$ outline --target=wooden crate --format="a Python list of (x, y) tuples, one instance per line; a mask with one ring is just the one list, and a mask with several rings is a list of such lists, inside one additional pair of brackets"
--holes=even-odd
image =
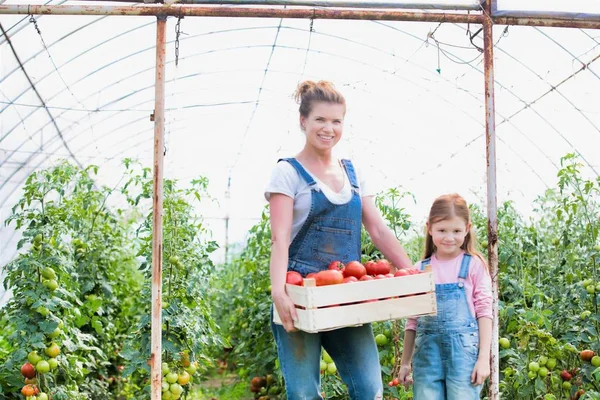
[[(437, 310), (436, 305), (435, 284), (432, 272), (426, 272), (420, 274), (318, 287), (314, 286), (314, 279), (304, 279), (304, 286), (298, 286), (286, 284), (287, 293), (295, 304), (298, 318), (294, 326), (300, 330), (312, 333), (374, 322), (435, 314)], [(274, 323), (282, 324), (277, 311), (274, 307)], [(370, 302), (363, 301), (378, 300)]]

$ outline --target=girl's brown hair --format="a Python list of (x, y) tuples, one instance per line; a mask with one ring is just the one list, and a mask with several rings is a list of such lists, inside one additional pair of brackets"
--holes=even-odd
[(300, 114), (304, 117), (308, 117), (315, 102), (322, 102), (340, 104), (345, 106), (346, 104), (344, 96), (337, 90), (331, 82), (322, 80), (317, 82), (306, 80), (299, 84), (294, 94), (294, 98), (300, 106), (299, 109)]
[[(436, 198), (430, 210), (429, 216), (427, 221), (429, 228), (435, 223), (455, 217), (460, 217), (468, 226), (471, 222), (470, 213), (468, 205), (464, 198), (457, 194), (447, 194)], [(477, 249), (477, 241), (473, 226), (471, 224), (471, 229), (467, 234), (461, 248), (467, 253), (477, 257), (487, 266), (487, 263), (482, 255)], [(428, 229), (426, 228), (424, 259), (430, 258), (435, 251), (435, 246)]]

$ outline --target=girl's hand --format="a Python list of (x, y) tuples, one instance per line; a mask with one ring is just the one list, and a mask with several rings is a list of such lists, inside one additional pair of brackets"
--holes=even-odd
[(406, 387), (407, 387), (413, 383), (413, 381), (411, 373), (411, 366), (409, 365), (402, 365), (399, 372), (398, 378), (400, 383)]
[(471, 379), (471, 383), (474, 385), (479, 385), (483, 384), (486, 379), (490, 375), (490, 371), (489, 360), (478, 359), (476, 363), (472, 372)]
[(298, 330), (294, 326), (294, 322), (297, 321), (297, 315), (295, 305), (286, 293), (281, 294), (273, 297), (274, 304), (281, 320), (283, 325), (287, 332), (293, 332)]

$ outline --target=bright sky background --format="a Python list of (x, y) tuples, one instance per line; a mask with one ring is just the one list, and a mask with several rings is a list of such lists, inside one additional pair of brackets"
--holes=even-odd
[[(291, 97), (297, 83), (304, 79), (329, 79), (346, 95), (348, 106), (344, 137), (337, 149), (339, 156), (350, 157), (383, 188), (398, 186), (413, 193), (417, 202), (404, 204), (416, 223), (422, 223), (433, 199), (444, 192), (460, 192), (470, 201), (485, 204), (485, 146), (482, 56), (465, 33), (477, 31), (478, 26), (426, 23), (316, 20), (312, 26), (309, 20), (252, 19), (188, 17), (181, 21), (180, 55), (178, 68), (174, 63), (175, 18), (168, 21), (165, 176), (186, 182), (200, 175), (210, 178), (210, 192), (218, 201), (199, 208), (212, 229), (216, 240), (224, 246), (224, 216), (230, 215), (230, 242), (243, 242), (248, 228), (253, 225), (264, 207), (263, 189), (278, 158), (297, 154), (304, 142), (298, 123), (297, 107)], [(102, 184), (115, 185), (122, 176), (121, 160), (125, 157), (139, 158), (145, 165), (152, 166), (153, 124), (148, 120), (153, 107), (155, 19), (150, 17), (46, 16), (36, 18), (42, 38), (25, 16), (0, 15), (0, 22), (9, 32), (13, 45), (46, 102), (68, 144), (79, 162), (99, 164)], [(581, 153), (588, 177), (600, 172), (600, 60), (580, 69), (600, 55), (600, 32), (591, 30), (495, 26), (498, 201), (513, 200), (525, 215), (531, 212), (533, 199), (555, 183), (561, 156), (569, 152)], [(29, 173), (69, 155), (20, 70), (4, 38), (0, 39), (0, 219), (5, 220), (18, 197), (21, 184)], [(503, 0), (497, 8), (579, 12), (600, 15), (600, 1), (549, 1)], [(0, 265), (13, 257), (18, 236), (3, 225), (0, 229)], [(231, 180), (230, 202), (224, 200), (229, 176)], [(482, 46), (481, 33), (473, 43)], [(28, 4), (9, 0), (3, 4)], [(214, 255), (218, 262), (224, 253)]]

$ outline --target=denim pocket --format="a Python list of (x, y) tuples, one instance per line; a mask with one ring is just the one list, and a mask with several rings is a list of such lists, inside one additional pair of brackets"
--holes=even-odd
[(347, 220), (334, 218), (329, 218), (321, 221), (311, 228), (310, 236), (311, 250), (314, 259), (326, 264), (338, 260), (345, 262), (350, 261), (350, 251), (354, 236), (353, 231), (349, 225)]
[(460, 338), (460, 342), (462, 345), (462, 347), (468, 354), (472, 355), (477, 356), (479, 352), (479, 335), (476, 333), (459, 333)]

